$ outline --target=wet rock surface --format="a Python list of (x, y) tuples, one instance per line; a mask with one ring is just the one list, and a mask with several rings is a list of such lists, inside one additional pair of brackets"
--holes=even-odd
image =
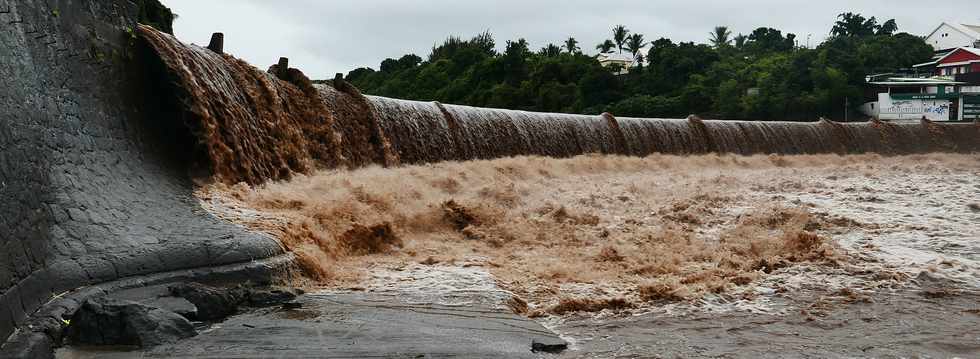
[[(61, 358), (200, 357), (313, 357), (324, 358), (403, 357), (527, 358), (706, 357), (760, 358), (783, 357), (970, 357), (980, 350), (980, 341), (974, 329), (980, 325), (980, 291), (929, 273), (918, 275), (914, 280), (891, 291), (875, 293), (856, 290), (811, 289), (770, 294), (770, 312), (741, 309), (713, 309), (706, 305), (695, 311), (581, 313), (532, 319), (513, 314), (505, 304), (508, 292), (493, 286), (492, 278), (480, 269), (422, 265), (390, 272), (380, 271), (358, 291), (325, 291), (302, 295), (282, 305), (246, 310), (202, 331), (201, 335), (172, 344), (135, 351), (92, 350), (87, 348), (64, 349), (58, 353)], [(957, 288), (956, 296), (924, 296), (923, 291), (936, 288)]]
[(302, 294), (302, 290), (288, 289), (284, 290), (276, 289), (270, 290), (249, 290), (247, 293), (247, 304), (254, 307), (264, 307), (288, 304), (292, 306), (291, 302), (297, 298), (298, 294)]
[(190, 302), (196, 307), (195, 320), (206, 321), (220, 320), (237, 312), (239, 304), (243, 301), (245, 293), (241, 290), (237, 288), (228, 289), (212, 287), (196, 283), (182, 283), (170, 287), (169, 290), (174, 297), (182, 298)]
[(296, 289), (251, 288), (246, 286), (222, 287), (210, 286), (198, 283), (181, 283), (168, 287), (169, 294), (173, 297), (163, 297), (157, 300), (163, 300), (167, 303), (179, 303), (181, 299), (190, 303), (196, 310), (187, 312), (190, 319), (202, 321), (216, 321), (221, 320), (238, 312), (241, 306), (264, 307), (280, 305), (294, 300), (303, 291)]
[[(221, 357), (291, 357), (342, 358), (387, 357), (536, 358), (553, 355), (567, 347), (567, 342), (535, 321), (515, 314), (503, 303), (510, 294), (495, 287), (489, 275), (479, 269), (421, 266), (402, 273), (378, 273), (378, 282), (361, 291), (319, 292), (293, 296), (299, 292), (291, 289), (279, 290), (266, 288), (248, 289), (239, 313), (221, 322), (212, 324), (198, 336), (169, 345), (134, 351), (105, 348), (72, 347), (60, 350), (58, 356), (64, 358), (83, 358), (178, 357), (182, 358)], [(240, 288), (225, 289), (193, 285), (194, 291), (210, 293), (223, 290), (244, 290)], [(247, 307), (258, 304), (269, 305), (263, 308)], [(405, 280), (389, 280), (397, 277)]]
[(71, 319), (71, 324), (68, 328), (68, 338), (73, 344), (94, 345), (133, 345), (146, 348), (177, 341), (197, 335), (195, 327), (184, 317), (173, 312), (133, 302), (108, 298), (98, 298), (87, 301)]
[(563, 358), (594, 358), (650, 356), (668, 358), (771, 358), (794, 357), (823, 358), (865, 357), (869, 358), (916, 357), (928, 358), (975, 357), (980, 351), (980, 340), (975, 329), (980, 326), (980, 314), (977, 310), (980, 292), (964, 292), (955, 297), (927, 298), (920, 295), (916, 287), (893, 293), (884, 293), (856, 301), (829, 293), (789, 293), (785, 303), (805, 308), (778, 314), (742, 312), (710, 313), (705, 312), (674, 316), (655, 314), (597, 319), (590, 317), (574, 318), (549, 326), (563, 335), (575, 338), (574, 349), (561, 354)]
[(189, 319), (193, 319), (198, 317), (198, 309), (194, 304), (184, 298), (164, 296), (151, 299), (142, 303), (146, 305), (170, 311)]
[[(392, 357), (538, 358), (567, 345), (563, 340), (534, 321), (499, 309), (480, 305), (455, 307), (439, 305), (399, 303), (386, 296), (369, 293), (314, 293), (297, 298), (303, 309), (286, 310), (276, 306), (234, 316), (191, 339), (139, 352), (111, 352), (80, 349), (62, 350), (59, 356), (66, 358), (127, 358), (137, 356), (153, 358), (175, 357), (190, 358), (221, 356), (226, 357), (303, 357), (336, 358)], [(532, 342), (539, 351), (532, 353)]]

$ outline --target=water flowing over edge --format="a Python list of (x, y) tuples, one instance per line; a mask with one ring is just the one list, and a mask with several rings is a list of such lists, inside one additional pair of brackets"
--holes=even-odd
[(678, 154), (730, 153), (737, 154), (777, 154), (862, 153), (905, 154), (929, 152), (968, 152), (980, 150), (980, 128), (977, 124), (901, 123), (872, 122), (858, 123), (838, 123), (826, 120), (811, 123), (702, 120), (698, 118), (668, 119), (619, 118), (607, 113), (596, 116), (503, 110), (365, 96), (352, 86), (339, 80), (331, 86), (312, 84), (299, 70), (271, 68), (267, 73), (233, 57), (183, 43), (150, 27), (140, 26), (140, 34), (161, 59), (188, 118), (184, 120), (206, 151), (211, 172), (218, 181), (258, 183), (289, 178), (292, 173), (305, 173), (315, 168), (359, 167), (374, 164), (386, 166), (531, 155), (566, 157), (590, 153), (644, 156), (655, 153)]

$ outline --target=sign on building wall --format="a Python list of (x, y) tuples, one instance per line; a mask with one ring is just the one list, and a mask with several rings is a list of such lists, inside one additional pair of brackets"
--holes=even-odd
[(963, 96), (963, 110), (962, 119), (965, 121), (973, 121), (980, 120), (980, 96)]
[(879, 99), (880, 109), (879, 118), (885, 120), (918, 120), (924, 117), (929, 120), (934, 121), (950, 121), (950, 111), (951, 101), (943, 99), (892, 99), (887, 93), (879, 94)]

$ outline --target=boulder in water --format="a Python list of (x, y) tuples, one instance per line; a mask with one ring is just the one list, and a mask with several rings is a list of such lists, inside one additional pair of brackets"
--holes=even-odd
[(536, 340), (532, 340), (532, 352), (537, 353), (546, 353), (555, 354), (560, 353), (567, 349), (568, 343), (560, 340), (556, 340), (544, 341)]
[(183, 298), (194, 304), (197, 310), (195, 320), (206, 321), (220, 320), (236, 313), (239, 305), (245, 299), (245, 295), (244, 291), (238, 288), (232, 288), (228, 289), (212, 287), (197, 283), (182, 283), (170, 287), (169, 290), (172, 295)]
[(292, 302), (299, 294), (303, 294), (299, 291), (287, 290), (250, 290), (248, 294), (248, 304), (255, 307), (268, 307)]
[(172, 343), (197, 335), (196, 329), (187, 319), (175, 313), (162, 309), (148, 306), (134, 302), (105, 298), (95, 298), (87, 301), (74, 315), (68, 328), (68, 336), (74, 344), (101, 345), (134, 345), (146, 348), (163, 344)]

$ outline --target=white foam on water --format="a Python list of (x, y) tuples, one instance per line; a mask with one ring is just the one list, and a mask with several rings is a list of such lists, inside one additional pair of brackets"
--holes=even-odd
[(980, 213), (970, 210), (966, 205), (980, 201), (980, 186), (976, 174), (938, 170), (933, 173), (908, 173), (887, 181), (865, 176), (853, 176), (834, 180), (834, 190), (818, 194), (807, 193), (796, 196), (799, 200), (815, 204), (818, 209), (866, 223), (873, 223), (881, 228), (874, 230), (857, 228), (835, 237), (847, 250), (867, 255), (880, 260), (883, 265), (914, 276), (923, 271), (934, 271), (938, 274), (959, 280), (976, 287), (980, 287)]
[(512, 293), (497, 286), (494, 277), (483, 268), (476, 266), (463, 266), (411, 264), (402, 268), (373, 268), (368, 271), (367, 278), (362, 284), (367, 292), (389, 296), (400, 302), (408, 304), (432, 304), (461, 307), (480, 305), (485, 305), (495, 308), (506, 308), (506, 302), (513, 297)]

